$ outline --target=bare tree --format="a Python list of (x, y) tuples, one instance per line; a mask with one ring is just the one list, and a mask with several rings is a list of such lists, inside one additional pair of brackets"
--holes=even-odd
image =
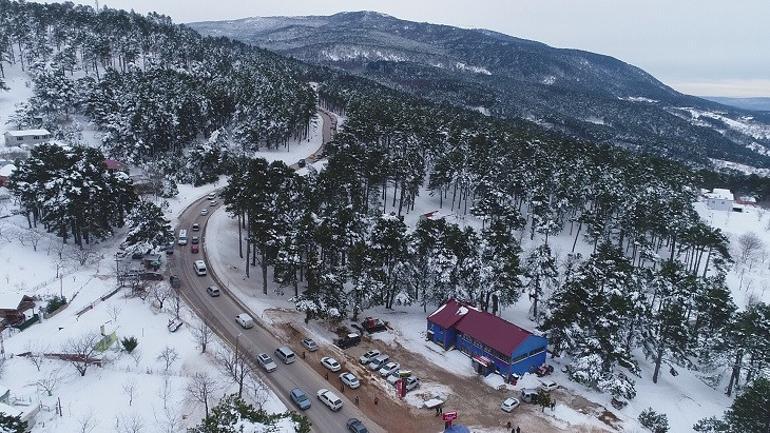
[(168, 410), (168, 403), (171, 398), (173, 391), (171, 385), (171, 381), (169, 376), (164, 376), (161, 385), (158, 392), (158, 396), (160, 397), (163, 402), (163, 408)]
[(135, 413), (131, 415), (126, 415), (122, 416), (119, 420), (120, 430), (121, 433), (141, 433), (144, 427), (143, 420)]
[(164, 408), (159, 415), (153, 408), (153, 411), (155, 419), (158, 426), (163, 433), (179, 433), (182, 429), (180, 425), (182, 418), (178, 411), (164, 406)]
[(108, 309), (108, 313), (111, 320), (115, 325), (122, 311), (122, 309), (120, 305), (114, 304)]
[(246, 377), (251, 371), (250, 367), (243, 353), (236, 344), (236, 348), (234, 351), (226, 348), (218, 352), (216, 357), (224, 372), (238, 387), (238, 397), (241, 398), (243, 393), (244, 383)]
[(179, 356), (178, 352), (173, 348), (167, 345), (158, 356), (156, 360), (162, 361), (164, 365), (164, 372), (168, 373), (173, 364), (178, 360)]
[(45, 353), (47, 349), (41, 346), (38, 342), (34, 342), (30, 341), (26, 346), (26, 349), (28, 353), (27, 357), (30, 361), (35, 367), (38, 372), (40, 372), (42, 365), (45, 360)]
[(183, 305), (183, 302), (177, 292), (173, 290), (171, 290), (170, 302), (171, 304), (170, 308), (176, 319), (180, 318), (181, 309)]
[(212, 330), (203, 320), (199, 320), (191, 329), (191, 332), (196, 342), (198, 347), (201, 349), (201, 353), (206, 353), (207, 348), (210, 342), (212, 341), (214, 334)]
[(35, 384), (40, 388), (44, 390), (49, 397), (52, 396), (55, 389), (58, 385), (62, 379), (62, 375), (60, 369), (53, 369), (43, 376), (39, 376)]
[(81, 266), (94, 263), (99, 259), (99, 255), (95, 251), (89, 247), (85, 248), (72, 248), (69, 254), (69, 258), (76, 262)]
[(205, 412), (205, 416), (209, 417), (209, 403), (216, 393), (218, 389), (217, 382), (212, 377), (205, 373), (195, 373), (192, 378), (187, 387), (187, 391), (193, 399), (204, 405)]
[(131, 352), (128, 354), (130, 355), (134, 362), (136, 367), (138, 367), (142, 359), (142, 355), (141, 351), (137, 348), (136, 348)]
[(158, 308), (162, 311), (164, 307), (165, 302), (173, 295), (173, 292), (166, 284), (155, 283), (150, 286), (149, 292), (152, 300), (156, 303)]
[(253, 403), (258, 409), (262, 410), (270, 395), (270, 390), (255, 374), (249, 374), (245, 386), (247, 390), (249, 398), (251, 398)]
[(33, 251), (37, 252), (37, 248), (40, 241), (44, 236), (38, 231), (32, 229), (17, 232), (17, 237), (21, 245), (24, 246), (28, 243), (33, 246)]
[(760, 237), (755, 232), (747, 232), (738, 237), (738, 248), (739, 258), (742, 263), (746, 263), (756, 257), (764, 248), (764, 244)]
[(78, 418), (79, 428), (78, 433), (90, 433), (94, 431), (98, 423), (94, 418), (93, 411), (89, 411)]
[(96, 351), (96, 344), (100, 341), (101, 337), (98, 333), (90, 333), (81, 336), (69, 339), (65, 344), (63, 349), (67, 354), (67, 360), (74, 366), (81, 376), (85, 376), (87, 369), (94, 360), (93, 356)]
[(129, 399), (129, 406), (132, 406), (133, 400), (136, 390), (135, 382), (133, 381), (129, 381), (125, 383), (124, 383), (122, 387), (123, 393), (127, 395)]

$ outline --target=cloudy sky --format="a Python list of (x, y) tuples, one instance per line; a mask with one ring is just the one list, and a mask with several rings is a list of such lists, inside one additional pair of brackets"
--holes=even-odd
[[(733, 96), (770, 96), (770, 0), (448, 0), (127, 0), (99, 0), (101, 5), (144, 12), (152, 10), (168, 15), (180, 22), (228, 19), (256, 16), (297, 15), (327, 15), (342, 11), (361, 10), (375, 10), (404, 19), (445, 24), (469, 28), (487, 28), (514, 36), (537, 40), (558, 47), (577, 48), (610, 55), (643, 68), (674, 88), (694, 95)], [(76, 0), (77, 3), (94, 4), (94, 0)]]

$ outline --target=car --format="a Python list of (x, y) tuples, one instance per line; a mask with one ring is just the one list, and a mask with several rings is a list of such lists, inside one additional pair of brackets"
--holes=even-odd
[(202, 260), (196, 260), (193, 264), (194, 270), (198, 276), (203, 276), (207, 275), (207, 268), (205, 262)]
[(191, 230), (194, 231), (199, 231), (200, 229), (200, 227), (198, 223), (194, 223), (192, 226)]
[(171, 243), (165, 247), (165, 253), (168, 255), (173, 255), (174, 253), (175, 246), (173, 242)]
[(287, 346), (283, 346), (278, 348), (274, 351), (275, 356), (279, 358), (285, 364), (291, 364), (296, 360), (296, 356), (294, 352)]
[(272, 372), (277, 369), (277, 365), (270, 356), (266, 353), (258, 353), (257, 358), (258, 362), (263, 369), (267, 372)]
[(341, 364), (335, 359), (331, 357), (327, 356), (321, 358), (321, 363), (324, 367), (333, 372), (336, 372), (341, 370)]
[(201, 215), (203, 216), (207, 216), (208, 214), (208, 209), (202, 209), (201, 211)]
[(335, 344), (342, 349), (346, 349), (354, 346), (360, 343), (361, 339), (360, 335), (355, 333), (350, 333), (345, 336), (335, 340)]
[(238, 314), (235, 318), (236, 322), (240, 324), (244, 329), (249, 329), (254, 327), (254, 321), (252, 317), (245, 313), (240, 313), (242, 314)]
[(405, 379), (406, 381), (406, 389), (407, 391), (411, 391), (419, 387), (421, 383), (420, 379), (414, 376), (410, 376)]
[(500, 408), (505, 412), (511, 413), (509, 412), (511, 412), (520, 405), (520, 403), (518, 399), (511, 397), (509, 397), (502, 402)]
[(314, 352), (318, 350), (318, 346), (316, 342), (313, 339), (309, 338), (303, 338), (301, 342), (302, 346), (306, 349), (311, 352)]
[(356, 389), (360, 387), (360, 382), (357, 376), (350, 372), (346, 372), (339, 375), (340, 381), (351, 389)]
[(169, 278), (170, 284), (172, 287), (173, 288), (177, 289), (181, 287), (181, 282), (180, 278), (176, 275), (171, 275)]
[(191, 253), (195, 254), (199, 253), (199, 245), (195, 244), (192, 244), (190, 249)]
[(350, 433), (368, 433), (368, 431), (361, 421), (356, 418), (350, 418), (346, 423), (347, 428)]
[(311, 406), (311, 401), (309, 397), (301, 388), (295, 388), (290, 391), (290, 397), (295, 404), (302, 410), (308, 410)]
[(391, 374), (392, 372), (396, 371), (400, 368), (400, 364), (396, 362), (390, 361), (384, 365), (378, 370), (378, 374), (382, 377), (384, 378)]
[(135, 260), (141, 260), (145, 255), (145, 253), (141, 251), (134, 251), (131, 256), (132, 259)]
[(542, 380), (539, 387), (541, 389), (544, 391), (549, 392), (558, 388), (558, 384), (554, 381), (550, 380)]
[(212, 200), (216, 198), (216, 194), (212, 192), (213, 193), (208, 194), (207, 198), (209, 199), (207, 200)]
[(367, 366), (368, 370), (376, 371), (380, 369), (384, 364), (388, 362), (389, 358), (388, 354), (381, 354), (376, 356), (371, 360)]
[(522, 401), (533, 404), (537, 402), (538, 391), (534, 389), (522, 389), (520, 392)]
[(211, 200), (210, 202), (210, 206), (213, 207), (217, 206), (218, 205), (218, 201), (216, 200)]
[(372, 349), (364, 353), (359, 359), (359, 363), (363, 365), (369, 364), (373, 359), (381, 354), (380, 350), (376, 350)]
[(193, 236), (191, 239), (191, 243), (194, 244), (199, 244), (200, 240), (198, 236)]
[(317, 392), (317, 396), (319, 400), (333, 411), (338, 411), (342, 408), (343, 404), (342, 400), (338, 396), (332, 392), (326, 389), (321, 389)]
[(216, 287), (210, 286), (206, 288), (206, 290), (208, 294), (212, 297), (219, 297), (221, 293), (220, 289)]
[(401, 379), (400, 369), (395, 371), (391, 372), (390, 375), (387, 376), (386, 381), (391, 384), (395, 386), (397, 381)]
[(146, 281), (161, 281), (165, 279), (164, 275), (160, 273), (154, 272), (144, 272), (139, 275), (139, 276), (141, 280)]
[(297, 162), (297, 166), (300, 168), (302, 168), (306, 166), (306, 161), (305, 159), (301, 159)]

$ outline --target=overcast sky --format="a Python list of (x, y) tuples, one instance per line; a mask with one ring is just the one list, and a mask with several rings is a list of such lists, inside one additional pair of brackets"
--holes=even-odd
[[(385, 1), (365, 0), (100, 0), (101, 5), (144, 12), (152, 10), (168, 15), (178, 22), (230, 19), (257, 16), (300, 15), (327, 15), (342, 11), (373, 10), (410, 20), (445, 24), (469, 28), (486, 28), (519, 37), (536, 40), (558, 47), (576, 48), (610, 55), (642, 68), (678, 90), (696, 95), (731, 96), (770, 96), (770, 0), (390, 0)], [(76, 0), (77, 3), (94, 4), (93, 0)]]

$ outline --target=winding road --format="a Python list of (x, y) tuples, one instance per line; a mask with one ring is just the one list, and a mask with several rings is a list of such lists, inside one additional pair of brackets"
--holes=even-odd
[[(278, 340), (268, 324), (261, 322), (255, 314), (221, 284), (206, 255), (206, 227), (208, 216), (201, 215), (201, 209), (207, 209), (210, 216), (222, 203), (212, 207), (205, 195), (194, 202), (179, 215), (178, 229), (188, 229), (189, 236), (200, 235), (201, 253), (192, 254), (189, 246), (178, 246), (169, 263), (171, 273), (179, 276), (181, 284), (180, 294), (197, 315), (207, 323), (219, 337), (246, 353), (252, 364), (252, 368), (286, 405), (290, 409), (298, 410), (289, 397), (290, 389), (300, 387), (312, 398), (312, 407), (303, 413), (312, 421), (314, 431), (320, 433), (347, 432), (346, 421), (352, 417), (360, 419), (372, 433), (378, 433), (386, 431), (365, 416), (353, 402), (336, 388), (337, 380), (329, 382), (311, 367), (305, 360), (298, 356), (297, 361), (289, 365), (284, 365), (277, 358), (278, 370), (268, 374), (256, 365), (257, 353), (265, 352), (271, 355), (276, 348), (287, 343)], [(330, 389), (342, 399), (344, 403), (340, 412), (333, 412), (315, 398), (316, 391), (322, 388)], [(332, 138), (335, 126), (333, 117), (319, 109), (323, 122), (323, 137), (322, 146), (308, 158), (308, 162), (315, 161), (323, 150), (323, 146)], [(257, 327), (243, 330), (235, 321), (235, 315), (246, 312), (257, 320)], [(206, 260), (208, 271), (207, 276), (197, 276), (193, 269), (193, 262), (200, 259)], [(206, 292), (207, 286), (217, 286), (222, 290), (223, 296), (212, 298)], [(200, 225), (200, 232), (189, 231), (194, 222)], [(300, 347), (297, 341), (289, 343), (296, 350)], [(337, 376), (334, 372), (329, 377)], [(296, 163), (291, 167), (297, 169)]]

